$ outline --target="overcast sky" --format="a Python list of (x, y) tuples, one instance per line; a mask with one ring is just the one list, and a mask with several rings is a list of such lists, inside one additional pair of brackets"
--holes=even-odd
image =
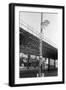
[[(49, 24), (45, 29), (46, 30), (43, 30), (44, 35), (42, 36), (49, 38), (47, 39), (55, 43), (57, 47), (58, 45), (58, 39), (57, 41), (58, 35), (57, 37), (58, 33), (58, 14), (54, 13), (56, 14), (52, 13), (48, 13), (44, 12), (43, 15), (43, 22), (45, 20), (49, 20), (50, 23)], [(35, 33), (36, 32), (38, 34), (39, 34), (41, 29), (40, 30), (41, 26), (40, 27), (41, 23), (40, 25), (41, 21), (41, 13), (37, 13), (31, 12), (33, 13), (29, 12), (20, 12), (20, 20), (22, 20), (28, 24), (35, 29), (33, 29)]]

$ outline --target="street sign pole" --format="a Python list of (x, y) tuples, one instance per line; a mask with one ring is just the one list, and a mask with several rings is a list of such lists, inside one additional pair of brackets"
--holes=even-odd
[[(42, 56), (42, 25), (41, 26), (40, 35), (40, 46), (39, 47), (40, 53), (39, 66), (39, 77), (43, 76), (41, 75), (42, 73), (41, 72), (41, 68)], [(43, 13), (41, 11), (41, 24), (42, 24), (43, 20)]]
[(43, 76), (42, 75), (42, 66), (41, 68), (42, 64), (42, 40), (43, 36), (42, 38), (43, 34), (43, 28), (45, 31), (45, 27), (47, 27), (50, 22), (48, 21), (50, 20), (44, 20), (43, 22), (43, 12), (41, 12), (41, 21), (40, 28), (41, 26), (40, 35), (40, 44), (39, 49), (40, 53), (39, 66), (39, 77)]

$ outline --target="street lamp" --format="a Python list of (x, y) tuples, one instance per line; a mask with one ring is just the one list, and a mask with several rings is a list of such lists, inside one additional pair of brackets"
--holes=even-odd
[(39, 49), (40, 53), (39, 66), (39, 77), (43, 76), (42, 75), (41, 68), (42, 70), (42, 38), (43, 28), (44, 30), (46, 26), (47, 27), (50, 22), (48, 21), (50, 20), (44, 20), (43, 22), (43, 12), (41, 12), (41, 24), (40, 37), (40, 45)]

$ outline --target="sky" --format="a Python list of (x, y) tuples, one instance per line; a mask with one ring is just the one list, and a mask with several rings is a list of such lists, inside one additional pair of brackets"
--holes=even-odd
[[(53, 42), (56, 46), (57, 48), (58, 44), (58, 39), (57, 41), (58, 37), (58, 14), (57, 13), (53, 13), (43, 12), (43, 16), (42, 21), (47, 20), (50, 22), (46, 28), (44, 29), (43, 30), (43, 38), (47, 38), (49, 41)], [(33, 28), (33, 31), (37, 33), (38, 34), (40, 34), (41, 26), (41, 14), (39, 11), (38, 13), (34, 12), (20, 12), (20, 20), (22, 20), (27, 24)]]

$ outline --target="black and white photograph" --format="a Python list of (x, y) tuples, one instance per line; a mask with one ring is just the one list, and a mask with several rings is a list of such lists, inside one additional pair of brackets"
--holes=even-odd
[(19, 12), (20, 17), (19, 20), (20, 23), (19, 28), (19, 52), (20, 50), (19, 55), (19, 61), (20, 65), (19, 69), (20, 78), (36, 77), (44, 77), (57, 76), (58, 74), (58, 42), (57, 38), (58, 32), (58, 13), (46, 12), (37, 12), (39, 13), (33, 12)]
[(10, 46), (11, 53), (10, 54), (12, 58), (10, 62), (9, 61), (10, 67), (10, 78), (11, 76), (10, 82), (10, 86), (14, 86), (14, 85), (18, 86), (30, 85), (36, 85), (53, 84), (57, 84), (64, 83), (64, 7), (62, 6), (57, 6), (43, 5), (19, 4), (9, 4), (11, 5), (10, 8), (10, 25), (11, 23), (10, 27), (12, 27), (9, 29), (13, 31), (10, 34), (12, 39), (11, 40), (12, 46)]

